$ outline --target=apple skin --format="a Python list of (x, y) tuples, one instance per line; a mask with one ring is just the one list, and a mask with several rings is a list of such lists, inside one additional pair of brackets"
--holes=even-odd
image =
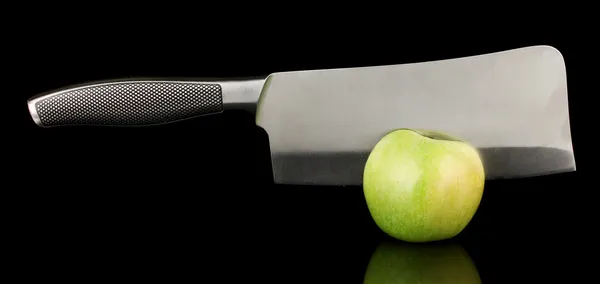
[(395, 283), (400, 284), (440, 284), (444, 283), (451, 284), (478, 284), (482, 282), (476, 267), (469, 255), (459, 244), (446, 244), (442, 245), (402, 243), (398, 242), (386, 242), (379, 245), (371, 257), (362, 283), (367, 284)]
[(369, 155), (364, 169), (363, 188), (367, 205), (372, 217), (379, 228), (391, 237), (408, 242), (427, 242), (438, 241), (452, 238), (459, 234), (468, 224), (478, 209), (483, 193), (485, 178), (483, 164), (477, 150), (468, 143), (442, 133), (424, 130), (398, 129), (389, 133), (379, 141)]

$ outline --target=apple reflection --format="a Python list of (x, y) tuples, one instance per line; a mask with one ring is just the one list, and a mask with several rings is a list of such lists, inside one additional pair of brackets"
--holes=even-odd
[(430, 284), (434, 283), (463, 284), (481, 283), (480, 277), (475, 265), (466, 251), (459, 244), (415, 244), (400, 242), (391, 242), (385, 242), (380, 244), (372, 255), (365, 274), (364, 279), (365, 284), (403, 283), (412, 284)]

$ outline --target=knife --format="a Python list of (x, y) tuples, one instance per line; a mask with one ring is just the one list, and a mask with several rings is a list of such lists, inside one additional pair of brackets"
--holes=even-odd
[(532, 46), (487, 54), (451, 59), (417, 63), (367, 67), (298, 71), (274, 73), (264, 78), (241, 80), (119, 80), (84, 84), (42, 94), (28, 100), (29, 111), (35, 123), (43, 127), (71, 125), (140, 126), (161, 124), (238, 109), (254, 111), (256, 124), (268, 132), (271, 154), (273, 175), (275, 183), (313, 185), (361, 185), (363, 168), (370, 151), (385, 134), (397, 128), (415, 128), (441, 131), (462, 138), (478, 148), (483, 161), (487, 180), (536, 176), (576, 170), (570, 130), (565, 63), (559, 51), (550, 46)]

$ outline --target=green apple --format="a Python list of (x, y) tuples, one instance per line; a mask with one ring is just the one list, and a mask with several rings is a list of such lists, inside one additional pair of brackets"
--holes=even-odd
[(397, 242), (386, 242), (377, 247), (370, 260), (365, 274), (363, 283), (368, 284), (381, 284), (385, 283), (410, 284), (440, 284), (444, 283), (451, 284), (467, 284), (482, 283), (476, 267), (466, 251), (460, 246), (455, 244), (443, 245), (401, 243)]
[(467, 225), (474, 215), (481, 201), (485, 179), (483, 164), (477, 150), (469, 143), (442, 133), (430, 131), (409, 129), (399, 129), (389, 133), (381, 139), (370, 153), (364, 169), (363, 184), (365, 198), (372, 217), (379, 228), (387, 234), (397, 239), (409, 242), (428, 242), (449, 239), (459, 234)]

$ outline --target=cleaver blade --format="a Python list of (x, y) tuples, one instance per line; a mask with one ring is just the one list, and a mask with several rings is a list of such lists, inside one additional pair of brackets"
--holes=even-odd
[(299, 71), (273, 73), (265, 78), (245, 80), (187, 80), (131, 79), (81, 84), (38, 95), (27, 101), (34, 123), (44, 127), (67, 125), (94, 125), (139, 126), (161, 124), (238, 109), (250, 110), (256, 114), (256, 124), (268, 132), (275, 183), (307, 185), (361, 185), (364, 166), (371, 150), (384, 135), (398, 128), (414, 128), (441, 131), (460, 138), (474, 145), (482, 156), (487, 180), (537, 176), (576, 170), (570, 128), (565, 62), (559, 51), (550, 46), (531, 46), (501, 52), (437, 61), (381, 66)]

